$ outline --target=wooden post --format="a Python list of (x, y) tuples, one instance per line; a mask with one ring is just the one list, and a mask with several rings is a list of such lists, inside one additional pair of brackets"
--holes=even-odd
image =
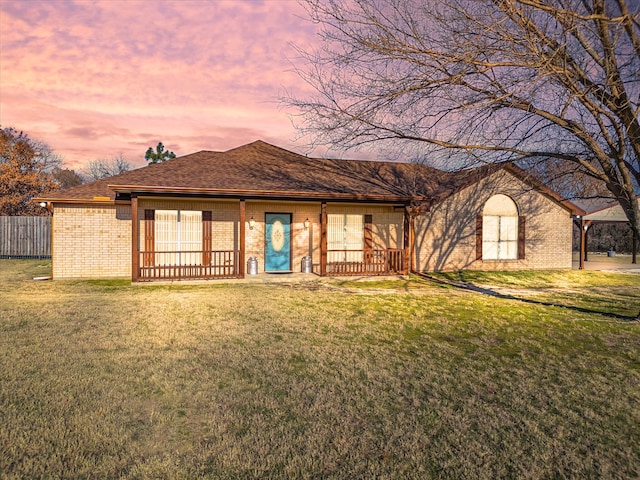
[(403, 274), (407, 275), (409, 271), (409, 265), (411, 262), (411, 255), (410, 251), (411, 241), (411, 221), (410, 206), (406, 205), (403, 212), (403, 241), (404, 257)]
[(410, 267), (410, 272), (415, 272), (415, 267), (416, 269), (415, 262), (415, 215), (412, 215), (410, 219), (410, 261), (409, 265)]
[(321, 209), (320, 224), (321, 230), (320, 237), (320, 276), (326, 276), (327, 270), (327, 254), (328, 242), (327, 219), (327, 203), (322, 201), (321, 205)]
[(245, 278), (245, 247), (246, 243), (245, 239), (246, 233), (246, 229), (245, 225), (246, 219), (246, 209), (245, 200), (241, 199), (239, 203), (239, 260), (238, 270), (237, 270), (239, 278)]
[(579, 265), (579, 269), (584, 269), (584, 262), (588, 260), (587, 255), (587, 233), (592, 221), (587, 219), (586, 221), (582, 218), (580, 221), (580, 242)]
[(51, 211), (50, 237), (50, 243), (51, 265), (51, 278), (53, 278), (55, 256), (54, 255), (54, 224), (55, 220), (53, 208), (53, 202), (47, 205), (50, 205)]
[(584, 261), (588, 261), (588, 231), (591, 224), (591, 221), (584, 221), (583, 227), (584, 233)]
[(586, 232), (584, 219), (581, 219), (579, 224), (580, 234), (579, 260), (579, 269), (582, 270), (584, 269), (585, 252), (586, 236)]
[(138, 209), (138, 200), (137, 195), (133, 194), (131, 196), (131, 211), (132, 233), (132, 282), (137, 282), (139, 279), (139, 232)]

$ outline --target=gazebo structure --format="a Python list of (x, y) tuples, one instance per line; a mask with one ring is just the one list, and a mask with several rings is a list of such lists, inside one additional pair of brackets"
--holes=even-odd
[[(587, 205), (576, 202), (584, 211), (584, 215), (576, 216), (576, 221), (580, 229), (580, 244), (579, 269), (584, 269), (584, 262), (588, 260), (587, 251), (587, 240), (589, 228), (596, 223), (604, 224), (609, 223), (629, 223), (628, 219), (619, 203), (614, 200), (606, 201), (607, 200)], [(637, 257), (638, 239), (634, 233), (632, 245), (632, 264), (637, 264)]]

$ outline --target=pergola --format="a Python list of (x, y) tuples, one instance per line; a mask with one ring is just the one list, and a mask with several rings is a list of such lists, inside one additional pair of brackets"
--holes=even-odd
[[(628, 219), (619, 203), (614, 203), (607, 206), (602, 206), (589, 209), (584, 207), (585, 213), (581, 216), (575, 216), (580, 228), (580, 246), (579, 269), (584, 269), (584, 262), (588, 260), (587, 255), (587, 238), (589, 227), (596, 223), (629, 223)], [(637, 253), (638, 239), (634, 234), (632, 246), (632, 264), (637, 264)]]

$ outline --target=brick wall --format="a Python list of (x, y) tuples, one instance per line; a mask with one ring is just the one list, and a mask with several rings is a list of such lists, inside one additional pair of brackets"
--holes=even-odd
[[(448, 271), (465, 269), (496, 270), (571, 268), (572, 224), (570, 212), (549, 198), (531, 188), (509, 173), (501, 171), (461, 191), (439, 204), (433, 207), (431, 211), (418, 217), (415, 222), (416, 268), (421, 271)], [(485, 203), (493, 194), (503, 193), (512, 198), (518, 207), (519, 215), (526, 217), (525, 260), (504, 260), (498, 261), (476, 260), (476, 217), (481, 215)]]
[[(571, 222), (570, 213), (545, 196), (532, 190), (507, 172), (499, 172), (451, 197), (416, 219), (416, 267), (422, 271), (470, 269), (516, 269), (571, 268)], [(52, 253), (54, 278), (102, 278), (131, 276), (131, 212), (129, 206), (55, 204), (53, 223), (54, 240)], [(259, 272), (264, 271), (265, 230), (264, 221), (266, 212), (292, 214), (292, 271), (300, 271), (302, 257), (311, 255), (315, 265), (320, 262), (320, 202), (280, 202), (246, 201), (246, 248), (244, 265), (251, 256), (259, 258)], [(475, 261), (475, 221), (488, 198), (497, 193), (502, 193), (514, 199), (521, 215), (526, 217), (526, 248), (524, 260), (497, 261)], [(140, 236), (144, 235), (144, 209), (212, 210), (213, 214), (213, 250), (229, 250), (239, 248), (239, 205), (237, 200), (182, 200), (141, 198), (139, 202)], [(371, 214), (373, 218), (373, 248), (403, 248), (403, 213), (388, 206), (340, 204), (330, 204), (326, 207), (329, 214)], [(253, 231), (248, 227), (251, 216), (255, 222)], [(308, 217), (310, 225), (307, 230), (303, 224)]]
[(204, 211), (212, 211), (212, 250), (233, 250), (238, 248), (239, 220), (239, 202), (230, 200), (192, 200), (158, 199), (141, 198), (138, 203), (139, 233), (140, 242), (139, 245), (144, 246), (144, 209), (161, 210), (181, 210)]
[[(265, 213), (292, 213), (291, 234), (292, 271), (297, 272), (301, 270), (302, 257), (311, 255), (313, 263), (319, 263), (320, 255), (319, 251), (320, 245), (320, 203), (312, 202), (269, 202), (247, 201), (246, 206), (246, 241), (245, 264), (250, 257), (255, 256), (258, 260), (258, 272), (264, 272), (265, 254)], [(249, 221), (253, 216), (255, 224), (253, 229), (249, 229)], [(308, 217), (310, 225), (308, 229), (304, 229), (304, 222)]]
[[(320, 264), (320, 218), (321, 206), (320, 202), (276, 202), (246, 201), (246, 250), (245, 263), (252, 255), (258, 258), (258, 272), (264, 272), (265, 238), (265, 213), (292, 213), (291, 236), (292, 260), (292, 270), (298, 273), (301, 269), (301, 261), (304, 256), (311, 256), (315, 266)], [(403, 213), (395, 211), (389, 206), (336, 204), (327, 204), (327, 214), (371, 214), (373, 218), (373, 240), (374, 248), (402, 248), (403, 236)], [(250, 230), (248, 222), (252, 216), (255, 222), (254, 230)], [(308, 229), (304, 229), (304, 222), (308, 217), (310, 224)]]
[(78, 278), (98, 278), (131, 277), (131, 210), (129, 206), (115, 206), (111, 205), (99, 206), (56, 204), (54, 208), (52, 259), (53, 279)]

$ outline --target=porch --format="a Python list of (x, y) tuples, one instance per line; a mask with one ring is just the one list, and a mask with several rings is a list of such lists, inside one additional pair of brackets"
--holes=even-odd
[(329, 250), (327, 253), (326, 275), (330, 276), (371, 275), (389, 275), (408, 274), (408, 269), (406, 258), (406, 252), (402, 249), (386, 249), (382, 250)]
[(144, 251), (139, 253), (140, 263), (138, 281), (208, 279), (219, 279), (242, 278), (242, 272), (239, 266), (240, 250), (226, 250), (224, 251), (184, 251), (158, 252), (154, 251), (148, 252)]
[[(243, 269), (240, 268), (239, 261), (241, 252), (237, 250), (229, 251), (203, 251), (139, 252), (140, 265), (137, 281), (143, 282), (161, 280), (203, 280), (245, 278)], [(387, 249), (385, 250), (331, 250), (327, 252), (328, 261), (323, 275), (321, 264), (314, 264), (313, 273), (321, 276), (363, 276), (404, 275), (408, 273), (405, 251), (401, 249)], [(265, 275), (277, 276), (282, 274), (269, 273)]]
[[(406, 275), (410, 268), (409, 227), (408, 216), (404, 209), (388, 205), (330, 205), (328, 213), (326, 202), (286, 203), (277, 204), (255, 201), (228, 201), (221, 205), (214, 200), (189, 203), (183, 199), (169, 201), (144, 198), (142, 205), (138, 206), (138, 198), (132, 196), (132, 245), (133, 249), (132, 278), (133, 282), (188, 280), (246, 279), (249, 259), (256, 256), (260, 264), (259, 274), (268, 269), (271, 275), (300, 274), (303, 270), (300, 260), (312, 258), (312, 273), (321, 277)], [(278, 252), (286, 251), (283, 263), (285, 268), (275, 268), (268, 262), (271, 258), (274, 228), (269, 229), (268, 219), (275, 216), (284, 219), (284, 226), (278, 234), (281, 241)]]

